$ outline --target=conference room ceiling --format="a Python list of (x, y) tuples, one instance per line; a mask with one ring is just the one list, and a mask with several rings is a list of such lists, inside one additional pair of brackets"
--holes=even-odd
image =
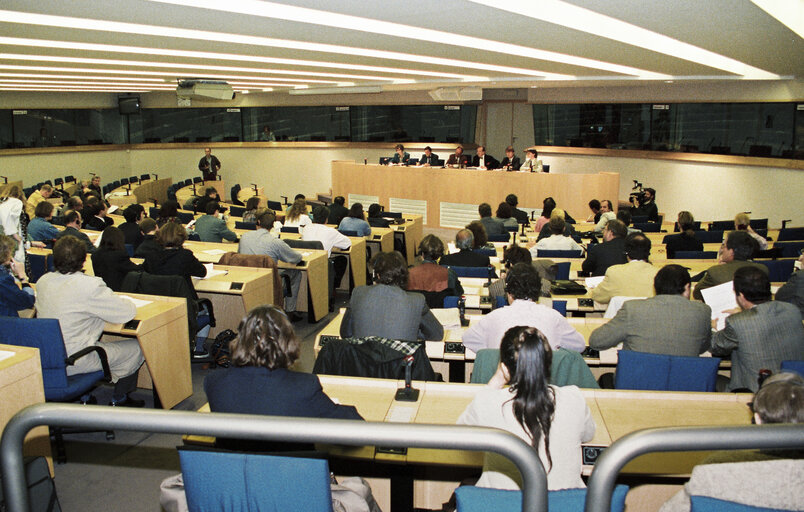
[[(62, 0), (56, 1), (4, 0), (0, 5), (0, 90), (135, 92), (172, 90), (181, 79), (227, 80), (236, 91), (312, 93), (338, 88), (336, 92), (430, 90), (442, 87), (547, 87), (677, 81), (792, 80), (804, 75), (804, 1), (726, 0), (702, 2), (695, 0), (387, 0), (373, 2), (302, 0), (267, 2), (255, 0)], [(772, 6), (786, 3), (781, 15)]]

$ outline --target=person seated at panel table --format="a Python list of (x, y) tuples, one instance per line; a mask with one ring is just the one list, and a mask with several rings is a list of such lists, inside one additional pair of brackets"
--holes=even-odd
[(371, 227), (389, 228), (390, 224), (388, 220), (382, 217), (382, 208), (378, 203), (374, 203), (369, 206), (368, 211), (367, 221)]
[(140, 204), (132, 204), (123, 209), (123, 215), (126, 221), (117, 227), (123, 232), (125, 243), (132, 245), (135, 249), (142, 242), (143, 236), (139, 224), (145, 218), (145, 212), (144, 207)]
[(706, 270), (703, 277), (694, 288), (693, 297), (698, 300), (702, 300), (701, 290), (728, 282), (733, 280), (735, 272), (740, 268), (749, 266), (757, 268), (768, 275), (768, 268), (764, 265), (750, 261), (757, 248), (757, 242), (745, 231), (733, 231), (728, 233), (718, 253), (718, 263)]
[(787, 283), (782, 286), (777, 292), (775, 296), (776, 300), (787, 302), (797, 306), (804, 316), (804, 253), (802, 253), (795, 264), (798, 270), (793, 272)]
[(207, 187), (205, 190), (204, 195), (196, 200), (194, 203), (194, 208), (196, 212), (203, 213), (207, 212), (206, 206), (211, 202), (221, 202), (218, 192), (214, 187)]
[(674, 259), (676, 251), (703, 251), (703, 243), (695, 237), (695, 230), (694, 232), (695, 223), (693, 215), (688, 211), (680, 211), (677, 218), (677, 223), (679, 227), (680, 233), (666, 236), (663, 240), (666, 246), (666, 251), (668, 259)]
[(23, 264), (15, 262), (13, 256), (17, 246), (16, 240), (9, 236), (0, 235), (0, 316), (18, 317), (18, 311), (34, 308), (35, 294), (25, 274)]
[[(230, 343), (231, 363), (229, 367), (209, 374), (204, 381), (204, 389), (212, 412), (315, 418), (362, 419), (354, 406), (337, 405), (324, 392), (317, 376), (291, 370), (299, 357), (300, 343), (285, 313), (275, 306), (263, 305), (252, 309), (241, 321), (238, 328), (238, 336)], [(304, 444), (219, 438), (216, 439), (216, 446), (224, 449), (273, 452), (284, 451), (314, 450), (314, 446)]]
[(297, 227), (301, 233), (304, 227), (313, 223), (307, 211), (307, 204), (305, 198), (295, 200), (291, 207), (287, 210), (285, 218), (282, 224), (283, 227)]
[(87, 203), (84, 209), (84, 217), (83, 228), (86, 229), (98, 231), (102, 231), (108, 227), (113, 226), (114, 222), (111, 218), (107, 217), (107, 207), (104, 201), (92, 201)]
[(406, 152), (402, 144), (395, 144), (395, 152), (389, 161), (389, 165), (401, 165), (406, 164), (410, 158), (410, 153)]
[(476, 167), (482, 170), (486, 169), (491, 170), (499, 168), (500, 164), (494, 157), (486, 153), (485, 146), (479, 146), (476, 150), (476, 154), (473, 158), (472, 167)]
[(613, 319), (594, 330), (589, 339), (589, 346), (594, 349), (601, 350), (613, 347), (622, 343), (622, 349), (642, 352), (680, 356), (697, 356), (708, 349), (711, 336), (711, 308), (703, 303), (690, 300), (691, 292), (691, 282), (688, 270), (680, 265), (670, 264), (659, 270), (654, 279), (655, 296), (642, 300), (625, 301)]
[(538, 257), (539, 251), (546, 250), (562, 250), (583, 251), (583, 247), (578, 244), (573, 238), (564, 234), (566, 225), (565, 220), (558, 214), (551, 218), (549, 223), (545, 229), (549, 229), (552, 235), (537, 242), (533, 242), (529, 243), (531, 255), (535, 258)]
[[(286, 243), (273, 235), (269, 231), (274, 225), (277, 215), (271, 210), (266, 210), (257, 217), (257, 229), (243, 234), (239, 242), (238, 253), (252, 255), (267, 255), (276, 262), (286, 262), (294, 265), (302, 261), (302, 254), (289, 247)], [(296, 311), (300, 284), (301, 284), (301, 270), (282, 268), (279, 275), (287, 275), (290, 280), (291, 288), (291, 297), (285, 297), (284, 307), (292, 322), (297, 322), (303, 319), (303, 315)]]
[(166, 200), (160, 208), (157, 220), (157, 224), (160, 228), (169, 223), (175, 223), (182, 224), (181, 220), (178, 216), (179, 204), (176, 200)]
[(371, 227), (365, 219), (362, 203), (354, 203), (349, 210), (348, 216), (342, 219), (338, 226), (338, 231), (352, 231), (357, 233), (357, 236), (371, 236)]
[(632, 216), (646, 216), (649, 222), (658, 222), (658, 209), (655, 203), (655, 197), (656, 193), (653, 188), (644, 188), (644, 198), (641, 202), (638, 197), (634, 199), (635, 205), (632, 209)]
[(625, 251), (628, 262), (624, 264), (614, 265), (606, 269), (604, 280), (590, 291), (591, 298), (599, 303), (607, 304), (614, 297), (620, 296), (627, 297), (650, 297), (654, 295), (653, 282), (658, 269), (649, 262), (651, 242), (643, 233), (636, 233), (626, 236), (625, 241)]
[(515, 152), (513, 146), (508, 146), (505, 150), (506, 155), (501, 162), (501, 168), (508, 171), (515, 171), (521, 169), (521, 162), (519, 157), (515, 156)]
[(543, 172), (543, 166), (542, 161), (538, 159), (538, 153), (536, 149), (531, 148), (526, 150), (526, 159), (522, 164), (519, 170), (521, 171), (536, 172)]
[(623, 222), (617, 220), (613, 221), (609, 221), (603, 231), (602, 243), (591, 245), (588, 247), (586, 259), (582, 262), (582, 271), (593, 276), (603, 276), (609, 267), (616, 265), (627, 263), (627, 259), (625, 251), (625, 239), (629, 234), (626, 227)]
[[(64, 236), (57, 241), (53, 250), (54, 271), (44, 274), (37, 283), (36, 309), (38, 318), (51, 318), (59, 320), (67, 354), (74, 354), (90, 346), (101, 346), (106, 354), (114, 388), (111, 406), (143, 407), (144, 401), (129, 396), (136, 388), (138, 372), (145, 360), (137, 339), (132, 338), (113, 341), (99, 341), (107, 322), (120, 325), (136, 317), (136, 307), (132, 301), (114, 294), (101, 278), (85, 275), (82, 271), (86, 258), (85, 243), (72, 236)], [(77, 359), (74, 365), (67, 366), (67, 375), (73, 375), (101, 371), (101, 362), (96, 353)]]
[(493, 219), (501, 223), (504, 228), (517, 228), (519, 224), (517, 220), (513, 215), (513, 209), (507, 202), (503, 201), (504, 202), (499, 203), (498, 207), (495, 213), (495, 217)]
[(25, 205), (26, 212), (30, 218), (33, 218), (35, 214), (35, 209), (38, 204), (49, 199), (53, 193), (53, 188), (47, 184), (43, 184), (39, 190), (35, 190), (28, 198)]
[(736, 230), (745, 231), (758, 243), (758, 250), (766, 250), (768, 247), (768, 243), (767, 239), (758, 234), (750, 225), (750, 218), (747, 213), (741, 212), (735, 216), (734, 224)]
[(447, 254), (440, 258), (439, 264), (445, 266), (478, 267), (487, 267), (491, 264), (489, 256), (474, 252), (474, 236), (471, 230), (463, 229), (456, 234), (455, 245), (458, 250), (458, 253)]
[(519, 325), (536, 327), (546, 335), (551, 346), (556, 349), (560, 347), (579, 352), (587, 347), (582, 335), (568, 323), (567, 319), (555, 310), (539, 303), (542, 292), (542, 279), (534, 266), (528, 263), (517, 263), (505, 274), (505, 292), (508, 306), (496, 309), (485, 315), (464, 332), (462, 339), (464, 345), (475, 352), (483, 348), (498, 348), (504, 333), (512, 327)]
[(132, 262), (126, 249), (124, 235), (118, 227), (110, 226), (103, 231), (100, 244), (97, 251), (91, 255), (93, 271), (94, 275), (102, 278), (108, 287), (115, 291), (121, 291), (122, 281), (129, 272), (142, 270), (142, 266)]
[(341, 324), (340, 333), (341, 337), (353, 337), (358, 338), (373, 336), (402, 341), (431, 340), (443, 340), (443, 327), (430, 310), (422, 294), (406, 291), (409, 278), (407, 264), (399, 251), (377, 253), (371, 260), (370, 268), (374, 282), (372, 286), (359, 286), (354, 289), (349, 305)]
[(447, 161), (445, 165), (447, 167), (458, 167), (462, 168), (467, 167), (470, 163), (470, 158), (468, 155), (464, 155), (464, 151), (462, 146), (457, 146), (455, 152), (449, 156)]
[(480, 249), (487, 249), (494, 248), (493, 244), (489, 246), (488, 237), (484, 226), (479, 220), (475, 220), (466, 225), (465, 228), (472, 232), (474, 240), (472, 249), (476, 252)]
[(156, 239), (156, 235), (159, 229), (158, 225), (154, 219), (146, 217), (139, 224), (139, 228), (143, 236), (142, 242), (136, 247), (134, 255), (138, 258), (146, 258), (149, 253), (157, 252), (161, 251), (161, 247)]
[(421, 263), (409, 269), (407, 289), (412, 291), (441, 292), (445, 290), (449, 291), (448, 295), (462, 295), (464, 291), (454, 271), (437, 263), (444, 254), (445, 248), (441, 239), (435, 235), (429, 234), (423, 238), (419, 246), (419, 252), (422, 259)]
[[(540, 329), (530, 326), (515, 326), (506, 330), (500, 342), (500, 366), (486, 387), (480, 390), (458, 420), (458, 424), (498, 428), (513, 433), (536, 449), (547, 474), (547, 486), (549, 490), (585, 487), (581, 475), (581, 443), (590, 441), (594, 435), (596, 426), (583, 394), (577, 386), (558, 387), (549, 384), (552, 359), (551, 341)], [(503, 456), (489, 452), (485, 454), (483, 472), (476, 486), (516, 490), (522, 487), (521, 475), (512, 462)]]
[(492, 213), (491, 206), (487, 203), (481, 203), (478, 207), (478, 212), (480, 216), (480, 221), (484, 227), (487, 235), (499, 235), (508, 233), (504, 226), (503, 222), (499, 219), (492, 217)]
[(519, 224), (529, 225), (529, 218), (527, 212), (524, 211), (517, 208), (518, 206), (518, 197), (514, 194), (508, 194), (504, 200), (511, 206), (513, 216)]
[(779, 371), (781, 362), (787, 360), (804, 360), (804, 329), (801, 312), (792, 304), (773, 300), (767, 273), (757, 268), (749, 266), (740, 268), (734, 273), (733, 280), (734, 293), (740, 311), (727, 316), (724, 329), (713, 334), (711, 341), (711, 353), (715, 356), (731, 356), (731, 376), (728, 386), (729, 392), (744, 388), (756, 392), (758, 371), (766, 368), (774, 372)]
[(438, 161), (439, 159), (437, 154), (433, 153), (430, 146), (426, 146), (424, 149), (424, 152), (419, 160), (419, 165), (426, 166), (424, 167), (438, 166)]
[(58, 237), (60, 231), (50, 222), (53, 217), (54, 208), (53, 204), (46, 201), (42, 201), (37, 205), (34, 212), (35, 216), (28, 225), (27, 232), (28, 240), (33, 241), (38, 241), (42, 242), (51, 241)]
[(199, 236), (200, 241), (207, 242), (221, 243), (224, 240), (235, 242), (238, 240), (237, 234), (228, 229), (224, 214), (227, 208), (217, 202), (213, 201), (206, 204), (206, 214), (198, 218), (194, 226), (194, 231)]
[(257, 210), (260, 208), (261, 198), (257, 196), (253, 196), (247, 200), (245, 206), (245, 210), (243, 214), (243, 222), (256, 223)]
[[(801, 485), (801, 477), (804, 472), (804, 453), (800, 450), (733, 450), (713, 453), (693, 468), (690, 479), (678, 493), (661, 506), (660, 512), (689, 512), (691, 508), (691, 496), (703, 496), (733, 502), (763, 510), (798, 510), (804, 502), (804, 489)], [(771, 376), (765, 380), (749, 404), (753, 413), (752, 421), (758, 425), (771, 424), (804, 424), (804, 378), (796, 373), (783, 372)]]
[(73, 236), (84, 243), (86, 251), (91, 254), (95, 252), (97, 248), (96, 247), (86, 234), (80, 231), (81, 225), (81, 213), (72, 210), (68, 210), (64, 213), (63, 217), (65, 228), (61, 230), (57, 237), (57, 240), (66, 236)]
[(327, 219), (327, 224), (338, 226), (343, 219), (349, 214), (349, 210), (345, 206), (345, 198), (342, 196), (336, 196), (333, 200), (332, 204), (329, 207), (329, 215)]

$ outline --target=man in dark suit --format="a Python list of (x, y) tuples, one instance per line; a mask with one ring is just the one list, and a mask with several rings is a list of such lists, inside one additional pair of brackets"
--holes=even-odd
[(201, 158), (198, 165), (199, 169), (202, 173), (203, 179), (205, 181), (213, 181), (217, 179), (217, 174), (221, 168), (221, 164), (218, 158), (211, 154), (211, 148), (204, 148), (205, 156)]
[(334, 225), (339, 225), (342, 219), (348, 215), (349, 211), (345, 206), (345, 198), (342, 196), (336, 196), (329, 208), (329, 214), (327, 220), (327, 224)]
[[(804, 316), (804, 269), (801, 268), (792, 274), (787, 283), (780, 288), (776, 294), (776, 300), (788, 302), (797, 306)], [(804, 264), (804, 253), (798, 259), (799, 264)]]
[(508, 171), (518, 171), (521, 166), (521, 161), (519, 157), (515, 156), (514, 148), (512, 146), (508, 146), (505, 151), (506, 155), (503, 159), (501, 163), (501, 168)]
[(102, 231), (106, 228), (114, 225), (114, 221), (106, 216), (107, 210), (106, 204), (102, 201), (98, 201), (92, 203), (85, 208), (85, 219), (83, 225), (83, 229)]
[(478, 146), (476, 151), (476, 155), (473, 159), (472, 166), (481, 169), (486, 169), (490, 170), (499, 168), (500, 163), (492, 156), (487, 154), (484, 146)]
[(462, 146), (458, 146), (456, 149), (454, 154), (450, 155), (446, 163), (446, 167), (465, 167), (470, 165), (470, 159), (468, 155), (464, 155)]
[(490, 265), (490, 260), (488, 256), (473, 252), (474, 237), (471, 231), (467, 229), (461, 229), (456, 236), (456, 246), (460, 251), (457, 253), (445, 255), (440, 259), (440, 264), (446, 266), (481, 267), (486, 267)]
[(423, 154), (419, 161), (419, 165), (426, 166), (438, 166), (438, 155), (433, 153), (430, 146), (425, 146)]
[(492, 217), (492, 213), (491, 206), (487, 203), (481, 203), (478, 208), (478, 210), (480, 217), (480, 221), (486, 230), (486, 235), (499, 235), (508, 233), (502, 222), (498, 219)]
[(65, 229), (61, 231), (57, 239), (70, 235), (74, 236), (83, 242), (84, 242), (87, 252), (91, 254), (95, 252), (97, 249), (87, 235), (80, 231), (82, 221), (80, 213), (73, 210), (67, 210), (63, 216)]
[(733, 278), (734, 287), (737, 303), (742, 311), (727, 317), (724, 329), (715, 333), (712, 338), (711, 351), (714, 356), (731, 355), (731, 377), (728, 387), (729, 392), (742, 387), (756, 392), (758, 386), (757, 378), (759, 370), (768, 369), (775, 373), (779, 371), (783, 360), (804, 360), (804, 328), (800, 311), (792, 304), (772, 300), (768, 274), (752, 266), (744, 266), (735, 272)]
[(506, 196), (505, 201), (510, 206), (512, 210), (512, 214), (519, 224), (529, 225), (529, 219), (528, 214), (524, 211), (517, 208), (518, 204), (518, 197), (514, 194), (510, 194)]
[(611, 266), (627, 263), (625, 251), (625, 238), (627, 235), (627, 229), (621, 221), (613, 220), (607, 223), (603, 231), (603, 243), (590, 246), (587, 252), (587, 257), (582, 264), (582, 270), (594, 276), (601, 276), (605, 275), (607, 269)]
[(690, 301), (690, 275), (686, 268), (679, 265), (670, 264), (659, 270), (654, 279), (655, 296), (642, 300), (633, 300), (625, 302), (614, 318), (596, 329), (589, 338), (589, 347), (599, 350), (610, 348), (623, 342), (623, 349), (651, 353), (694, 357), (707, 350), (711, 336), (711, 309), (706, 304)]

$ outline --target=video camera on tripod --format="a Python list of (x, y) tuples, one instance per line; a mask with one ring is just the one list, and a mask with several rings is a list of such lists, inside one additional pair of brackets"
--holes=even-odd
[(637, 180), (633, 180), (634, 186), (632, 187), (632, 191), (629, 195), (629, 201), (632, 205), (636, 201), (640, 204), (644, 204), (646, 198), (642, 183)]

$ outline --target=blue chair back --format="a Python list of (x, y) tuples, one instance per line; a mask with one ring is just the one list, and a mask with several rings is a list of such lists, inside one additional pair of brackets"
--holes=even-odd
[(493, 272), (493, 267), (475, 267), (453, 266), (447, 266), (455, 272), (458, 277), (477, 278), (488, 278)]
[(125, 248), (129, 257), (134, 257), (134, 255), (135, 249), (133, 244), (124, 244), (125, 246)]
[(567, 315), (567, 300), (552, 300), (552, 308), (557, 311), (563, 316), (566, 317)]
[(638, 215), (636, 216), (632, 216), (632, 223), (644, 223), (648, 222), (648, 216), (646, 215)]
[(804, 377), (804, 360), (786, 360), (781, 362), (781, 371), (791, 371), (795, 372)]
[(768, 230), (768, 221), (767, 217), (762, 219), (751, 219), (749, 222), (751, 228), (755, 230)]
[(719, 499), (706, 496), (694, 495), (690, 495), (690, 511), (693, 512), (786, 512), (779, 509), (754, 506)]
[(538, 250), (538, 258), (579, 258), (583, 257), (583, 251), (579, 250)]
[(560, 262), (555, 265), (557, 266), (556, 277), (557, 280), (568, 280), (570, 273), (571, 262)]
[[(192, 185), (194, 181), (193, 180), (192, 178), (187, 178), (189, 179), (185, 179), (183, 183), (183, 186), (188, 186)], [(200, 182), (200, 179), (199, 180)]]
[(350, 237), (359, 237), (359, 235), (357, 231), (351, 230), (337, 230), (345, 236)]
[(702, 243), (722, 243), (724, 235), (724, 231), (720, 230), (711, 231), (695, 231), (695, 238)]
[(381, 217), (386, 218), (396, 219), (400, 219), (402, 217), (402, 213), (400, 212), (396, 212), (385, 211), (381, 212)]
[(714, 221), (710, 223), (709, 227), (709, 231), (721, 231), (734, 230), (735, 225), (734, 224), (734, 220), (724, 220), (720, 221)]
[(505, 296), (495, 296), (495, 301), (493, 305), (493, 309), (498, 309), (506, 306), (507, 304), (507, 300)]
[(201, 183), (203, 181), (202, 177), (195, 177), (192, 179), (192, 183)]
[(179, 454), (188, 506), (190, 512), (208, 512), (217, 511), (234, 512), (291, 510), (328, 512), (332, 510), (329, 467), (326, 460), (240, 453), (187, 450), (180, 450)]
[(150, 173), (143, 173), (145, 174), (141, 174), (139, 179), (142, 181), (143, 180), (149, 180), (151, 176)]
[(123, 178), (121, 179), (120, 180), (120, 185), (128, 185), (129, 183), (129, 179), (127, 178)]
[(417, 165), (419, 160), (417, 159), (419, 158), (409, 158), (409, 159), (406, 165), (413, 166)]
[(794, 265), (796, 260), (790, 259), (785, 260), (761, 260), (755, 262), (765, 265), (769, 271), (769, 280), (772, 282), (786, 282), (792, 274), (794, 270)]
[(194, 219), (194, 215), (192, 213), (188, 212), (177, 212), (177, 217), (181, 220), (182, 224), (186, 224), (190, 222)]
[(639, 230), (643, 232), (660, 232), (661, 224), (653, 222), (646, 222), (642, 223), (633, 223), (634, 228)]
[(246, 210), (245, 207), (235, 206), (231, 206), (229, 210), (231, 215), (235, 217), (240, 217), (242, 218)]
[(443, 308), (457, 308), (458, 306), (459, 297), (457, 296), (445, 296), (444, 299)]
[(717, 259), (717, 251), (675, 251), (675, 259)]
[(773, 248), (781, 248), (781, 257), (788, 258), (797, 258), (801, 250), (804, 249), (804, 241), (791, 241), (787, 242), (775, 242)]
[[(461, 486), (455, 490), (457, 510), (461, 512), (520, 512), (522, 508), (522, 492), (470, 486)], [(566, 512), (583, 512), (585, 508), (586, 492), (585, 488), (567, 489), (548, 492), (548, 510)], [(610, 512), (623, 512), (625, 504), (625, 499), (629, 489), (626, 485), (617, 485), (613, 491)]]
[(282, 206), (280, 202), (276, 201), (267, 200), (266, 203), (267, 208), (268, 208), (275, 211), (280, 211), (282, 210)]
[(445, 160), (443, 159), (437, 159), (436, 162), (435, 166), (438, 167), (443, 167), (445, 163)]
[(498, 234), (488, 235), (488, 241), (493, 242), (509, 242), (511, 238), (510, 234), (505, 233), (503, 234)]
[(159, 216), (160, 208), (156, 207), (149, 207), (149, 216), (153, 219), (157, 219)]
[(256, 230), (256, 223), (251, 222), (235, 221), (235, 229), (254, 230)]
[(284, 226), (279, 230), (283, 233), (299, 233), (299, 227), (297, 226)]
[(797, 227), (795, 228), (789, 228), (781, 229), (778, 236), (777, 241), (799, 241), (804, 240), (804, 227)]
[(715, 391), (715, 383), (718, 369), (721, 359), (712, 357), (696, 357), (674, 356), (646, 353), (627, 350), (619, 350), (618, 355), (618, 363), (615, 375), (615, 389), (624, 389), (672, 391), (694, 391), (711, 392)]
[(496, 257), (497, 253), (496, 249), (490, 248), (478, 248), (473, 250), (473, 252), (483, 255), (491, 257)]
[[(701, 222), (699, 221), (694, 221), (693, 224), (693, 230), (696, 231), (700, 231), (701, 229)], [(674, 224), (674, 232), (680, 232), (680, 227), (677, 221)]]
[(30, 282), (36, 283), (41, 276), (48, 272), (53, 270), (53, 264), (52, 255), (29, 254), (29, 257), (31, 269), (31, 274), (29, 277)]
[(188, 240), (191, 241), (201, 241), (200, 237), (201, 236), (196, 233), (188, 233)]

